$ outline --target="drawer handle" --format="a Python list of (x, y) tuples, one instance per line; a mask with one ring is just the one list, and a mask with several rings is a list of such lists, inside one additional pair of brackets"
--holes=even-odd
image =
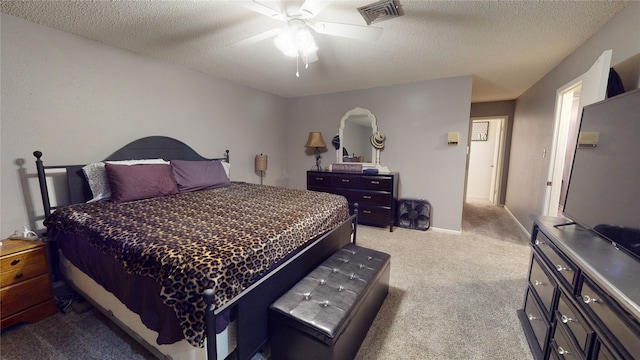
[(565, 315), (562, 315), (561, 317), (561, 321), (565, 324), (566, 324), (570, 322), (578, 322), (577, 320), (569, 317)]
[(15, 279), (19, 279), (23, 277), (23, 274), (22, 273), (18, 273), (17, 275), (16, 273)]
[(322, 177), (316, 177), (315, 180), (320, 181), (324, 180), (323, 179)]
[(363, 198), (366, 199), (371, 199), (372, 197), (368, 195), (363, 195)]
[(528, 318), (530, 321), (541, 320), (540, 318), (536, 317), (533, 315), (529, 314), (528, 317)]
[(20, 264), (20, 259), (15, 259), (9, 264), (12, 266), (14, 266), (18, 264), (19, 262)]
[(363, 210), (363, 213), (366, 214), (370, 214), (373, 213), (369, 210)]
[(570, 352), (566, 350), (561, 347), (558, 347), (558, 354), (562, 355), (562, 356), (566, 355), (570, 355), (571, 354)]
[(536, 245), (541, 245), (545, 244), (544, 242), (537, 239), (534, 241), (535, 246)]
[(536, 280), (533, 282), (534, 286), (542, 286), (546, 285), (546, 283), (542, 281)]
[(586, 304), (595, 303), (599, 303), (602, 302), (598, 299), (591, 297), (588, 295), (584, 295), (583, 298), (583, 302)]
[(560, 264), (556, 265), (556, 267), (557, 271), (561, 272), (563, 271), (572, 272), (572, 269), (567, 267), (564, 267)]
[(378, 181), (373, 180), (372, 179), (371, 184), (374, 184), (377, 185), (381, 183)]
[(340, 180), (344, 183), (348, 183), (351, 181), (348, 179), (342, 179)]

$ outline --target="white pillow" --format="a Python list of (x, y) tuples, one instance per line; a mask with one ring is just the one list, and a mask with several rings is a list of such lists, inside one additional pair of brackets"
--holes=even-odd
[(229, 163), (225, 161), (221, 161), (222, 164), (228, 178), (230, 179), (230, 163)]
[[(93, 198), (87, 202), (93, 202), (101, 200), (108, 200), (111, 196), (111, 192), (105, 168), (105, 162), (100, 162), (96, 163), (92, 163), (85, 166), (82, 169), (87, 179), (88, 183), (93, 195)], [(145, 164), (169, 164), (169, 162), (162, 159), (140, 159), (138, 160), (109, 161), (105, 161), (111, 164), (128, 165)]]

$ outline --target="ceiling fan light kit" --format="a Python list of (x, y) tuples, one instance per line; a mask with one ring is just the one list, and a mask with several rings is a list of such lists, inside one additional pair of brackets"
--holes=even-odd
[[(230, 0), (237, 4), (255, 12), (287, 23), (282, 29), (272, 29), (265, 32), (237, 42), (236, 44), (248, 45), (265, 39), (274, 36), (274, 44), (285, 56), (296, 57), (297, 67), (301, 57), (307, 69), (309, 64), (318, 60), (317, 53), (318, 48), (310, 30), (320, 34), (336, 36), (358, 40), (372, 42), (378, 39), (382, 33), (382, 28), (329, 22), (312, 22), (311, 20), (326, 7), (331, 3), (327, 1), (307, 0), (298, 8), (284, 7), (279, 11), (271, 7), (263, 0), (244, 1), (236, 0)], [(368, 6), (380, 3), (391, 3), (399, 10), (398, 5), (393, 1), (385, 0)], [(298, 69), (295, 75), (299, 77)], [(283, 1), (280, 5), (287, 5)], [(376, 16), (377, 19), (383, 16)]]

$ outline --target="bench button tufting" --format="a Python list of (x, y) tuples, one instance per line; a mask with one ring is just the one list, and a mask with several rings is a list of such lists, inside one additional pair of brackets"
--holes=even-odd
[(340, 285), (342, 286), (339, 286), (338, 291), (340, 292), (344, 290), (344, 286)]
[(303, 294), (305, 300), (310, 300), (311, 296), (311, 293), (307, 293)]
[(323, 279), (321, 280), (320, 281), (320, 285), (323, 285), (327, 282), (325, 281), (327, 280)]
[(332, 271), (333, 273), (337, 273), (338, 271), (338, 269), (337, 268), (333, 268)]
[(329, 305), (329, 301), (327, 300), (324, 301), (320, 304), (324, 307), (327, 307)]

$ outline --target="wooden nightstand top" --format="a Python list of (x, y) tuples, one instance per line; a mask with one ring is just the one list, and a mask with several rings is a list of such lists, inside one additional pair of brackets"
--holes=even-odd
[(22, 240), (6, 239), (1, 240), (3, 245), (0, 248), (0, 256), (10, 255), (19, 252), (46, 245), (45, 242), (38, 240)]

